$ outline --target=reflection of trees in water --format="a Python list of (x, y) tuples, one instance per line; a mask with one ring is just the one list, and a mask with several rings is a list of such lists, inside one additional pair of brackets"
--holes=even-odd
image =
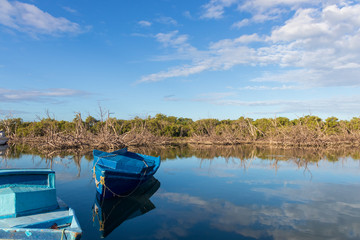
[[(78, 171), (77, 177), (80, 177), (81, 167), (81, 160), (83, 156), (89, 156), (80, 151), (73, 151), (69, 152), (63, 151), (53, 151), (41, 152), (37, 149), (33, 149), (26, 145), (18, 145), (20, 146), (15, 146), (7, 148), (2, 154), (2, 160), (1, 165), (4, 160), (7, 163), (8, 160), (21, 158), (24, 155), (32, 155), (31, 159), (33, 163), (34, 167), (39, 167), (44, 165), (47, 167), (52, 169), (54, 164), (60, 165), (67, 169), (72, 168), (74, 163)], [(35, 161), (40, 157), (40, 162), (39, 160)]]
[[(226, 163), (232, 163), (237, 162), (239, 166), (245, 169), (249, 168), (253, 159), (257, 158), (266, 161), (265, 163), (277, 170), (279, 162), (290, 161), (305, 171), (308, 171), (308, 164), (312, 164), (317, 163), (321, 160), (325, 160), (331, 162), (345, 161), (347, 157), (356, 160), (360, 160), (360, 149), (354, 148), (342, 148), (336, 149), (314, 148), (303, 149), (297, 148), (288, 148), (284, 149), (278, 148), (271, 148), (249, 145), (227, 146), (205, 145), (195, 145), (193, 146), (179, 146), (173, 147), (169, 146), (157, 147), (133, 147), (129, 150), (148, 155), (157, 156), (161, 156), (162, 161), (166, 161), (185, 158), (195, 157), (203, 161), (210, 161), (217, 158), (224, 158)], [(93, 160), (92, 150), (87, 149), (85, 150), (58, 151), (46, 152), (31, 148), (25, 145), (13, 146), (2, 151), (2, 161), (9, 159), (16, 159), (21, 158), (23, 154), (31, 154), (35, 156), (39, 156), (46, 163), (48, 167), (52, 167), (54, 163), (63, 165), (67, 168), (73, 162), (76, 166), (78, 170), (78, 176), (80, 176), (82, 158), (89, 162)], [(71, 159), (73, 161), (63, 161)]]
[(195, 157), (201, 159), (213, 159), (218, 157), (229, 158), (236, 158), (242, 160), (257, 158), (265, 160), (269, 160), (286, 161), (296, 159), (298, 161), (303, 160), (309, 162), (317, 162), (321, 160), (326, 160), (332, 162), (336, 162), (343, 158), (350, 157), (357, 160), (360, 159), (360, 149), (352, 148), (330, 149), (324, 149), (320, 148), (308, 149), (288, 148), (284, 149), (278, 148), (269, 148), (249, 145), (227, 146), (216, 146), (212, 145), (206, 146), (200, 146), (172, 147), (150, 148), (132, 148), (133, 151), (149, 155), (160, 155), (163, 161), (181, 158)]
[(347, 158), (351, 158), (355, 160), (360, 160), (360, 149), (352, 148), (331, 149), (317, 148), (302, 149), (298, 148), (288, 148), (284, 149), (278, 148), (269, 148), (250, 145), (226, 146), (216, 146), (212, 145), (206, 146), (200, 146), (173, 147), (149, 148), (134, 148), (131, 150), (144, 154), (156, 156), (160, 155), (163, 162), (166, 161), (182, 158), (186, 158), (195, 157), (204, 161), (209, 161), (220, 157), (224, 158), (226, 163), (234, 163), (235, 160), (240, 168), (248, 169), (251, 165), (252, 160), (256, 158), (259, 159), (264, 160), (264, 164), (268, 164), (277, 171), (279, 163), (287, 161), (296, 164), (298, 168), (303, 170), (311, 175), (309, 168), (308, 169), (309, 164), (316, 164), (321, 160), (332, 162), (343, 161)]

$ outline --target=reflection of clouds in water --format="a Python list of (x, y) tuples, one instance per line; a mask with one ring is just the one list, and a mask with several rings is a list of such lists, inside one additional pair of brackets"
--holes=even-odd
[[(283, 179), (267, 179), (263, 178), (265, 179), (254, 179), (238, 180), (234, 180), (233, 183), (251, 185), (255, 185), (253, 186), (260, 185), (277, 185), (285, 187), (289, 187), (301, 184), (305, 184), (303, 180), (288, 180), (284, 181)], [(256, 191), (256, 189), (253, 189), (253, 191)]]
[[(187, 194), (173, 193), (162, 193), (155, 196), (166, 199), (171, 202), (176, 203), (176, 206), (173, 208), (169, 208), (163, 211), (161, 209), (157, 209), (157, 214), (163, 215), (170, 219), (166, 219), (162, 224), (161, 228), (157, 230), (156, 234), (154, 238), (159, 239), (176, 239), (180, 237), (184, 237), (188, 235), (189, 229), (193, 228), (193, 226), (200, 222), (205, 221), (203, 220), (211, 217), (211, 212), (202, 210), (209, 206), (208, 202), (205, 201), (197, 197), (194, 197)], [(182, 209), (183, 205), (190, 206), (194, 207), (190, 210), (189, 208), (185, 209)], [(178, 205), (181, 208), (177, 208)]]
[[(169, 218), (156, 233), (156, 239), (175, 239), (189, 235), (193, 230), (196, 224), (207, 222), (209, 226), (218, 230), (237, 234), (258, 239), (266, 238), (283, 239), (360, 239), (360, 185), (316, 184), (307, 184), (297, 188), (263, 189), (259, 188), (253, 190), (264, 193), (266, 199), (274, 198), (280, 205), (260, 205), (255, 203), (250, 205), (236, 205), (228, 201), (217, 199), (206, 201), (200, 198), (186, 194), (169, 192), (156, 195), (172, 203), (177, 207), (169, 211), (157, 213)], [(199, 231), (206, 231), (205, 228)]]
[(292, 182), (293, 183), (299, 183), (296, 185), (292, 185), (295, 187), (273, 188), (275, 189), (265, 188), (254, 188), (251, 190), (263, 193), (266, 197), (283, 198), (288, 201), (325, 202), (341, 202), (349, 204), (358, 203), (360, 200), (360, 184), (349, 184), (345, 185), (337, 184), (333, 183), (333, 184), (320, 183)]
[(196, 169), (195, 172), (198, 176), (214, 177), (217, 178), (232, 178), (236, 177), (236, 174), (234, 173), (229, 172), (229, 170), (227, 169), (222, 169), (220, 168), (216, 169), (217, 168), (209, 170), (208, 169), (204, 170), (205, 169)]
[(242, 164), (244, 161), (234, 158), (217, 158), (213, 159), (201, 159), (200, 162), (199, 168), (195, 169), (196, 174), (200, 176), (216, 177), (225, 178), (229, 178), (236, 177), (237, 173), (239, 169), (243, 169), (243, 165)]
[[(292, 227), (295, 231), (311, 233), (311, 236), (316, 236), (320, 234), (319, 238), (332, 236), (336, 239), (350, 239), (353, 237), (360, 238), (360, 225), (359, 221), (360, 211), (360, 185), (318, 184), (316, 185), (308, 184), (300, 188), (266, 189), (256, 189), (256, 191), (265, 193), (265, 197), (282, 198), (288, 201), (281, 206), (283, 215), (280, 219), (282, 225), (286, 224)], [(262, 212), (269, 216), (273, 216), (273, 211)]]

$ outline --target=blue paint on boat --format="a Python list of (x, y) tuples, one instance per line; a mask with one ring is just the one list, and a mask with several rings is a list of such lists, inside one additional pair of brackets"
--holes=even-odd
[(160, 182), (155, 178), (151, 177), (138, 188), (130, 195), (126, 197), (122, 198), (116, 198), (102, 199), (98, 192), (96, 195), (93, 211), (94, 218), (93, 219), (95, 224), (98, 227), (102, 237), (104, 238), (108, 236), (112, 231), (118, 227), (125, 221), (142, 215), (154, 209), (155, 209), (155, 205), (150, 201), (150, 197), (158, 190), (160, 186)]
[(50, 169), (0, 169), (0, 239), (71, 239), (76, 240), (81, 238), (82, 231), (75, 216), (74, 211), (66, 206), (66, 204), (56, 197), (55, 180), (55, 172)]
[(93, 151), (94, 159), (93, 166), (93, 170), (97, 191), (103, 198), (120, 197), (127, 196), (137, 189), (140, 185), (154, 175), (160, 166), (160, 157), (155, 157), (132, 152), (129, 151), (125, 148), (110, 153), (102, 151), (96, 150)]

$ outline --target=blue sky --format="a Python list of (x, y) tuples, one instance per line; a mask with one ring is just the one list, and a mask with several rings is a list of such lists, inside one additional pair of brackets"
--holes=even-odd
[(95, 1), (89, 0), (34, 0), (22, 1), (0, 0), (0, 118), (20, 117), (29, 122), (45, 115), (46, 110), (59, 120), (71, 120), (76, 112), (99, 118), (99, 106), (117, 118), (130, 119), (136, 116), (145, 117), (160, 113), (197, 120), (203, 118), (236, 119), (242, 116), (255, 118), (285, 116), (291, 119), (311, 114), (325, 118), (331, 116), (346, 119), (359, 116), (360, 104), (360, 1), (334, 0), (323, 1), (315, 0), (172, 0)]

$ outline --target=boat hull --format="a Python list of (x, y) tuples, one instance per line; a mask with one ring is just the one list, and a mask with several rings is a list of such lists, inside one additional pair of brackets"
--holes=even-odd
[(8, 142), (9, 138), (4, 137), (0, 137), (0, 145), (4, 145)]
[(130, 152), (125, 148), (120, 150), (109, 153), (96, 150), (93, 151), (94, 157), (93, 170), (97, 192), (105, 199), (115, 197), (124, 197), (129, 195), (135, 191), (146, 181), (156, 173), (160, 165), (160, 157), (154, 157)]
[(100, 165), (95, 165), (95, 179), (97, 192), (105, 199), (113, 197), (124, 197), (129, 195), (136, 190), (154, 174), (148, 175), (140, 175), (119, 173), (119, 172), (106, 169)]

